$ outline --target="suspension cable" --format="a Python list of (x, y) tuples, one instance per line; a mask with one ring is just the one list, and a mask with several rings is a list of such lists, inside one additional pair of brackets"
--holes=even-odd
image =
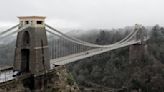
[(71, 41), (77, 42), (77, 44), (84, 44), (82, 45), (86, 44), (85, 45), (87, 44), (87, 46), (93, 46), (91, 47), (95, 46), (93, 47), (99, 47), (99, 45), (95, 44), (93, 44), (83, 41), (80, 40), (72, 37), (70, 37), (59, 31), (55, 29), (54, 28), (47, 25), (46, 24), (47, 27), (55, 32), (56, 32), (62, 35), (62, 37), (63, 37), (70, 40)]
[(72, 37), (70, 37), (59, 31), (48, 25), (46, 25), (47, 27), (56, 32), (62, 35), (62, 37), (64, 37), (69, 40), (77, 43), (80, 44), (87, 46), (94, 47), (110, 47), (116, 44), (120, 43), (124, 42), (124, 41), (128, 40), (129, 37), (134, 36), (133, 33), (139, 30), (133, 31), (126, 37), (124, 38), (127, 38), (120, 41), (115, 43), (115, 44), (105, 45), (99, 45), (90, 43), (83, 41), (80, 40)]
[(18, 24), (14, 26), (0, 33), (0, 36), (5, 34), (6, 33), (7, 33), (12, 30), (18, 27), (20, 25)]
[(23, 27), (12, 32), (4, 36), (0, 37), (1, 40), (5, 39), (6, 37), (10, 37), (9, 36), (14, 34), (25, 29), (29, 27), (31, 25), (27, 25)]

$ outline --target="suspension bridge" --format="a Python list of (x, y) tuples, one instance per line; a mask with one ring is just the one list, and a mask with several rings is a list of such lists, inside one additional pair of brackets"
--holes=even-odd
[[(68, 64), (74, 62), (90, 57), (107, 52), (117, 49), (136, 44), (141, 44), (148, 39), (144, 32), (144, 27), (141, 25), (135, 25), (135, 27), (126, 37), (119, 41), (113, 44), (105, 45), (100, 45), (83, 41), (81, 40), (63, 33), (63, 32), (56, 29), (49, 25), (44, 22), (45, 17), (35, 16), (26, 16), (24, 17), (19, 17), (20, 21), (20, 23), (0, 33), (0, 39), (2, 40), (13, 35), (17, 34), (16, 46), (15, 53), (13, 68), (10, 67), (5, 70), (6, 69), (1, 68), (0, 81), (2, 83), (8, 81), (13, 80), (19, 76), (31, 73), (32, 74), (38, 75), (38, 73), (47, 72), (51, 71), (55, 67)], [(53, 50), (48, 50), (48, 41), (46, 41), (51, 39), (52, 38), (47, 39), (47, 38), (50, 34), (51, 35), (53, 39), (53, 43), (54, 43), (52, 48)], [(50, 51), (51, 55), (49, 55), (49, 51)]]

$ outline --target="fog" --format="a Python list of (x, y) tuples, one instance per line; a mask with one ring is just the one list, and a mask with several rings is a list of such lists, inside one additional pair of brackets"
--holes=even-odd
[(7, 26), (16, 24), (18, 21), (17, 16), (29, 16), (33, 15), (46, 16), (46, 23), (60, 29), (96, 29), (103, 28), (108, 29), (122, 27), (127, 26), (131, 26), (137, 23), (142, 24), (146, 26), (151, 26), (157, 24), (164, 26), (164, 10), (163, 12), (164, 7), (164, 1), (162, 0), (1, 0), (0, 7), (0, 27), (3, 26)]

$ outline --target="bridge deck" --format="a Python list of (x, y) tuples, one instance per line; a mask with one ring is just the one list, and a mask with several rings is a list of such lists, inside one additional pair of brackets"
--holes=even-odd
[(110, 51), (116, 49), (128, 46), (128, 45), (135, 44), (139, 43), (141, 41), (134, 41), (132, 42), (128, 42), (121, 44), (117, 45), (119, 44), (116, 44), (110, 47), (106, 48), (99, 48), (83, 52), (77, 54), (73, 54), (68, 56), (57, 59), (53, 59), (50, 61), (51, 67), (52, 69), (54, 65), (63, 65), (73, 62), (78, 61), (78, 60), (93, 56), (99, 54)]

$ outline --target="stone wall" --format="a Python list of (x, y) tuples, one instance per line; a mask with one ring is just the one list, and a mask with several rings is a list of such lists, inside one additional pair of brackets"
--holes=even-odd
[(14, 80), (3, 83), (0, 84), (0, 92), (80, 92), (80, 91), (73, 78), (67, 71), (65, 67), (66, 66), (59, 66), (55, 68), (53, 69), (55, 70), (52, 70), (48, 73), (44, 75), (42, 75), (43, 80), (40, 81), (43, 81), (44, 79), (44, 84), (42, 88), (41, 89), (33, 90), (32, 91), (28, 88), (24, 86), (23, 81), (24, 80), (26, 80), (22, 78), (14, 79)]

